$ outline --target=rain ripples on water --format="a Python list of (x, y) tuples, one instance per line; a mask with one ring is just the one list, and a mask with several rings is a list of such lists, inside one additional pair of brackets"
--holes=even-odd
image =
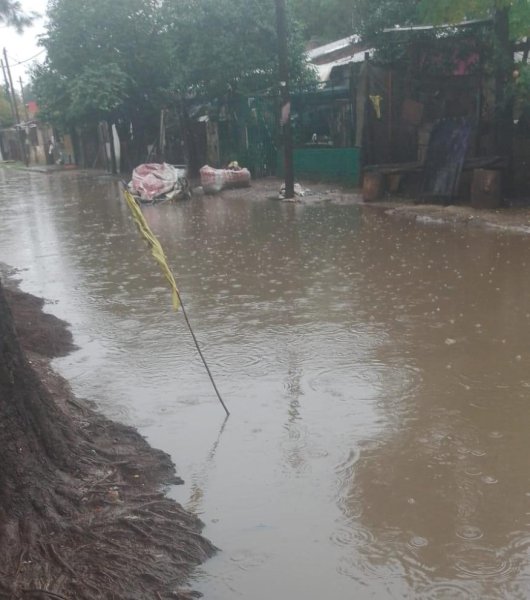
[(82, 172), (46, 175), (0, 170), (1, 202), (0, 260), (19, 269), (23, 289), (49, 299), (46, 309), (70, 322), (79, 351), (55, 362), (79, 395), (95, 401), (106, 414), (138, 427), (152, 444), (170, 453), (186, 485), (169, 490), (173, 496), (202, 517), (206, 533), (222, 551), (199, 569), (192, 584), (210, 600), (293, 598), (419, 599), (430, 600), (527, 599), (530, 594), (530, 473), (528, 468), (530, 321), (530, 239), (526, 234), (444, 226), (427, 218), (417, 224), (346, 202), (289, 205), (253, 197), (196, 197), (191, 202), (147, 208), (145, 214), (169, 258), (198, 337), (232, 415), (226, 423), (180, 315), (171, 311), (170, 294), (120, 199), (117, 183)]

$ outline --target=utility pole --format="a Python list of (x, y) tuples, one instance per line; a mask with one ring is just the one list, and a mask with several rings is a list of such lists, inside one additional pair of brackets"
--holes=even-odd
[(281, 122), (283, 133), (284, 155), (285, 198), (290, 199), (294, 197), (294, 178), (293, 155), (293, 144), (290, 111), (291, 113), (291, 104), (289, 84), (288, 44), (287, 29), (287, 22), (285, 0), (275, 0), (277, 25), (278, 48), (279, 70), (281, 102)]
[(12, 79), (11, 73), (7, 56), (7, 52), (5, 46), (3, 50), (5, 67), (7, 71), (9, 82), (11, 93), (13, 98), (13, 102), (16, 120), (16, 124), (20, 124), (20, 119), (17, 105), (16, 101), (15, 90)]
[(1, 65), (5, 84), (5, 88), (8, 98), (10, 106), (12, 118), (14, 123), (16, 122), (15, 106), (13, 100), (11, 88), (10, 88), (5, 65), (3, 60), (0, 60)]
[(6, 48), (4, 47), (3, 51), (5, 66), (7, 73), (9, 81), (10, 90), (12, 95), (16, 122), (15, 126), (18, 132), (18, 136), (21, 155), (23, 161), (27, 166), (29, 163), (23, 138), (23, 134), (20, 125), (20, 118), (16, 101), (15, 89), (13, 85), (13, 82), (9, 65)]

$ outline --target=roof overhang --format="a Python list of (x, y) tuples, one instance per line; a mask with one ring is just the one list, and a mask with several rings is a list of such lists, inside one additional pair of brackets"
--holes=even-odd
[(383, 30), (383, 33), (410, 32), (423, 31), (427, 31), (469, 27), (493, 23), (493, 18), (485, 18), (483, 19), (479, 19), (469, 20), (451, 24), (427, 25), (403, 26), (397, 25), (391, 28), (387, 28)]

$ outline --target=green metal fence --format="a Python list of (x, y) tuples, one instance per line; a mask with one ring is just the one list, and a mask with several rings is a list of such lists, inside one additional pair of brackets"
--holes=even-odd
[[(361, 169), (360, 162), (360, 149), (356, 147), (349, 148), (311, 148), (294, 150), (294, 163), (295, 179), (306, 178), (315, 181), (335, 181), (354, 186), (359, 185)], [(281, 150), (278, 154), (278, 173), (283, 176), (283, 153)]]

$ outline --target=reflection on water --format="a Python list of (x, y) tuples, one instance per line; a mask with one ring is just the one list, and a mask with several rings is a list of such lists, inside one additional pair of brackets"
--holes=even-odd
[(23, 288), (54, 301), (47, 309), (71, 322), (80, 351), (56, 362), (78, 394), (94, 399), (107, 414), (138, 426), (153, 444), (170, 452), (187, 484), (170, 492), (205, 520), (207, 534), (223, 551), (200, 569), (193, 584), (210, 600), (289, 598), (470, 598), (526, 598), (530, 596), (530, 472), (528, 468), (530, 279), (529, 240), (524, 236), (395, 221), (348, 204), (285, 205), (279, 202), (208, 197), (145, 211), (173, 266), (191, 318), (232, 415), (226, 423), (180, 316), (171, 311), (170, 295), (138, 236), (112, 180), (80, 174), (46, 176), (0, 170), (2, 233), (0, 237), (0, 260), (22, 269)]

